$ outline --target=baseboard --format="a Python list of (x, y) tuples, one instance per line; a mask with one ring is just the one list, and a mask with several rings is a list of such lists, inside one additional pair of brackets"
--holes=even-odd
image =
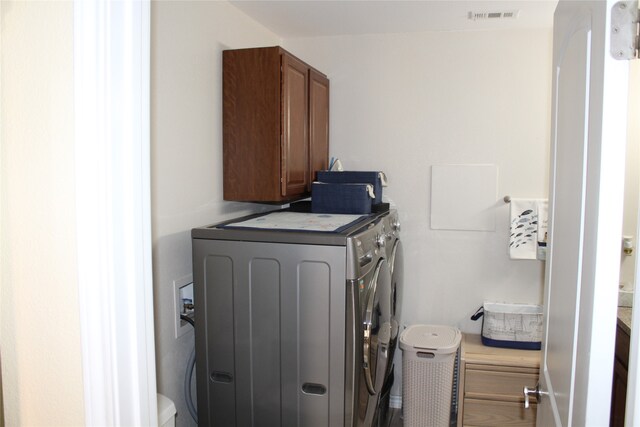
[(390, 401), (389, 406), (392, 408), (398, 409), (402, 408), (402, 396), (392, 395), (390, 395)]

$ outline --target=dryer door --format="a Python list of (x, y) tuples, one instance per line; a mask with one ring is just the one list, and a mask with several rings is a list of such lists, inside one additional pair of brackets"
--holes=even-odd
[(387, 261), (381, 258), (378, 263), (374, 274), (369, 284), (364, 316), (363, 362), (365, 382), (370, 396), (378, 393), (382, 387), (388, 363), (388, 352), (391, 335), (391, 276)]
[(391, 335), (393, 340), (397, 337), (399, 329), (400, 315), (400, 303), (399, 299), (402, 295), (403, 281), (403, 253), (401, 241), (399, 239), (395, 241), (389, 260), (391, 276), (391, 305), (392, 327)]

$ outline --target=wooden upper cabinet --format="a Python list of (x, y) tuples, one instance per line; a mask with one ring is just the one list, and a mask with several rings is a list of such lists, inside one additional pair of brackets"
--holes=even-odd
[(282, 178), (282, 197), (304, 195), (308, 188), (309, 166), (308, 158), (309, 154), (309, 130), (308, 121), (309, 106), (308, 102), (309, 98), (308, 84), (309, 80), (309, 70), (308, 66), (290, 55), (284, 54), (282, 58), (283, 77), (282, 81), (283, 95), (283, 144), (281, 154)]
[(224, 200), (284, 203), (309, 196), (311, 183), (317, 170), (327, 169), (328, 159), (329, 82), (325, 76), (279, 47), (231, 50), (223, 51), (223, 132)]
[(312, 69), (309, 74), (309, 131), (310, 145), (309, 160), (310, 168), (309, 187), (316, 179), (316, 172), (319, 170), (328, 170), (329, 138), (329, 80), (322, 74)]

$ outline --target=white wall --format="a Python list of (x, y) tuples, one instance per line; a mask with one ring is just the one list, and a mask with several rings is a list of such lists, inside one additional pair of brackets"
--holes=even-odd
[[(403, 325), (419, 323), (456, 325), (466, 332), (479, 332), (480, 322), (471, 322), (468, 317), (486, 300), (541, 304), (544, 264), (537, 261), (512, 261), (507, 257), (509, 207), (501, 201), (504, 195), (520, 198), (546, 198), (548, 193), (552, 33), (550, 28), (514, 31), (459, 32), (356, 36), (285, 40), (284, 47), (329, 75), (331, 82), (330, 155), (339, 157), (347, 169), (386, 171), (390, 184), (384, 193), (396, 204), (400, 214), (405, 254), (405, 289), (402, 297)], [(430, 166), (449, 163), (462, 164), (495, 164), (499, 168), (498, 191), (495, 207), (497, 230), (493, 232), (431, 230), (430, 225)], [(392, 393), (399, 396), (401, 390), (396, 385)]]
[[(537, 261), (512, 261), (507, 258), (508, 208), (501, 200), (504, 195), (520, 198), (544, 198), (548, 192), (548, 177), (551, 75), (551, 29), (534, 30), (432, 33), (283, 40), (284, 47), (324, 72), (331, 78), (331, 155), (340, 157), (348, 169), (386, 170), (391, 182), (385, 193), (394, 201), (400, 212), (405, 253), (404, 324), (435, 323), (458, 325), (465, 331), (478, 332), (481, 325), (467, 319), (484, 300), (541, 303), (544, 264)], [(278, 37), (258, 26), (227, 3), (154, 2), (152, 6), (152, 141), (154, 248), (154, 278), (156, 298), (156, 333), (159, 390), (177, 402), (181, 425), (188, 418), (181, 395), (184, 366), (193, 342), (192, 335), (174, 340), (172, 281), (191, 273), (190, 228), (246, 213), (261, 206), (222, 202), (221, 95), (221, 49), (279, 44)], [(495, 207), (497, 232), (431, 231), (430, 227), (430, 166), (449, 163), (496, 164), (499, 168), (498, 194)]]
[[(539, 303), (542, 295), (543, 264), (537, 261), (512, 261), (507, 257), (509, 207), (501, 201), (504, 195), (520, 198), (546, 198), (548, 190), (551, 54), (551, 30), (459, 32), (285, 40), (284, 46), (328, 74), (331, 81), (331, 155), (339, 157), (347, 168), (385, 170), (391, 183), (384, 193), (396, 203), (402, 220), (402, 238), (405, 245), (405, 268), (404, 323), (442, 323), (462, 326), (465, 331), (477, 330), (479, 326), (465, 320), (485, 299)], [(495, 207), (497, 232), (430, 230), (430, 166), (449, 163), (496, 164), (499, 169), (498, 195)]]
[(182, 1), (153, 1), (151, 10), (152, 27), (151, 46), (152, 52), (151, 75), (152, 204), (156, 350), (158, 391), (168, 396), (175, 402), (178, 411), (177, 426), (195, 425), (187, 411), (183, 395), (183, 379), (189, 354), (193, 347), (193, 333), (189, 332), (178, 339), (174, 338), (173, 280), (189, 275), (192, 271), (190, 230), (194, 227), (206, 225), (264, 209), (261, 205), (224, 202), (222, 194), (222, 89), (221, 55), (222, 49), (280, 45), (280, 39), (253, 21), (226, 2)]
[[(509, 194), (515, 197), (543, 197), (546, 193), (550, 79), (550, 32), (531, 30), (519, 32), (449, 33), (327, 38), (285, 41), (289, 50), (327, 73), (332, 80), (331, 154), (339, 156), (350, 169), (385, 169), (392, 182), (386, 193), (397, 203), (402, 218), (406, 257), (405, 324), (418, 322), (458, 324), (465, 330), (478, 329), (464, 320), (485, 298), (539, 302), (543, 269), (536, 261), (509, 261), (506, 256), (507, 207), (497, 204), (498, 233), (433, 231), (429, 229), (429, 165), (447, 163), (496, 163), (500, 168), (499, 195)], [(1, 52), (1, 171), (2, 297), (0, 308), (5, 415), (8, 425), (81, 425), (84, 421), (75, 257), (73, 158), (72, 2), (15, 2), (3, 1)], [(191, 273), (190, 228), (259, 210), (263, 206), (222, 202), (221, 113), (221, 49), (280, 44), (280, 39), (224, 2), (153, 2), (152, 3), (152, 133), (154, 272), (158, 389), (174, 400), (179, 410), (178, 425), (192, 425), (182, 397), (182, 383), (187, 357), (193, 345), (193, 334), (173, 339), (173, 280)]]
[(0, 175), (2, 202), (0, 213), (1, 257), (2, 268), (1, 281), (0, 326), (4, 412), (7, 426), (30, 425), (84, 425), (84, 410), (75, 235), (74, 129), (73, 112), (73, 2), (1, 1), (0, 88), (1, 128)]

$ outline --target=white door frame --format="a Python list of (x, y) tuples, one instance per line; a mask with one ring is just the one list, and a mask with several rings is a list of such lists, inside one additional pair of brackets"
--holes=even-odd
[[(635, 426), (640, 424), (640, 384), (638, 373), (640, 366), (640, 310), (634, 309), (640, 306), (639, 286), (640, 282), (640, 256), (638, 253), (637, 242), (640, 242), (640, 209), (639, 209), (636, 220), (637, 231), (635, 236), (636, 250), (634, 290), (631, 331), (630, 338), (630, 343), (629, 360), (627, 378), (627, 396), (625, 412), (625, 426)], [(629, 73), (634, 80), (630, 87), (635, 88), (640, 87), (640, 82), (636, 80), (640, 78), (640, 74), (636, 73)], [(640, 97), (640, 92), (630, 92), (628, 96), (636, 98), (635, 104)], [(628, 119), (637, 121), (638, 117), (631, 117)], [(639, 58), (634, 61), (640, 61)], [(638, 196), (640, 201), (640, 193)]]
[(151, 256), (150, 173), (150, 6), (149, 0), (126, 0), (114, 2), (101, 0), (74, 0), (74, 77), (75, 83), (76, 209), (80, 310), (85, 398), (86, 425), (157, 425), (157, 413)]
[[(576, 248), (561, 247), (559, 243), (572, 238), (558, 229), (557, 236), (552, 228), (545, 284), (545, 308), (546, 322), (540, 380), (542, 389), (549, 392), (549, 397), (543, 397), (538, 406), (538, 425), (608, 425), (609, 419), (617, 302), (617, 286), (620, 268), (620, 254), (626, 138), (628, 65), (612, 58), (609, 53), (611, 9), (616, 0), (596, 1), (560, 0), (554, 18), (554, 124), (551, 141), (572, 141), (585, 147), (584, 168), (567, 175), (571, 180), (581, 173), (580, 183), (583, 193), (580, 203), (580, 245)], [(584, 103), (576, 107), (570, 93), (561, 99), (556, 97), (562, 91), (556, 86), (561, 58), (565, 58), (562, 44), (579, 31), (581, 37), (573, 47), (578, 54), (568, 63), (579, 67), (578, 61), (583, 61), (587, 71)], [(570, 288), (576, 292), (559, 293), (560, 297), (576, 297), (575, 311), (563, 312), (562, 300), (549, 303), (551, 297), (558, 297), (558, 291)], [(573, 250), (578, 256), (569, 260), (554, 256), (554, 248), (561, 250)], [(551, 197), (555, 198), (556, 177), (551, 176), (550, 221), (555, 217), (557, 207), (551, 205)], [(566, 318), (576, 324), (564, 342), (559, 327), (568, 324)], [(576, 132), (571, 135), (557, 134), (556, 123), (562, 123)], [(569, 156), (565, 156), (564, 164), (552, 164), (552, 172), (571, 167)], [(558, 262), (565, 264), (576, 273), (573, 277), (562, 277), (558, 272), (567, 271)], [(581, 116), (559, 117), (559, 112), (567, 112), (577, 107)], [(554, 372), (568, 375), (563, 379), (554, 382)], [(552, 329), (555, 340), (547, 340)], [(564, 105), (563, 110), (556, 110), (557, 105)], [(555, 262), (556, 270), (551, 272)]]
[[(638, 290), (638, 286), (640, 282), (640, 260), (636, 250), (636, 256), (633, 303), (631, 331), (628, 369), (627, 378), (627, 390), (625, 410), (625, 426), (635, 426), (640, 424), (640, 409), (638, 406), (640, 403), (640, 385), (638, 379), (638, 375), (640, 350), (638, 347), (640, 344), (640, 310), (634, 309), (640, 306), (640, 298)], [(640, 241), (640, 229), (639, 227), (636, 236), (636, 242)], [(637, 224), (640, 224), (640, 210), (638, 211)], [(635, 94), (635, 96), (640, 96), (640, 94)]]

